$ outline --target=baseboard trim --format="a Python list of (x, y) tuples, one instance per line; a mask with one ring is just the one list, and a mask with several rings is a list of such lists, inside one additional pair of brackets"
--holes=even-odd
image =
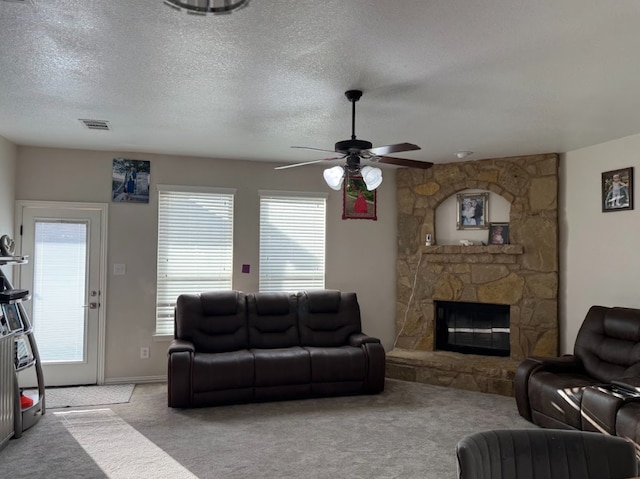
[(128, 384), (133, 383), (135, 384), (150, 383), (167, 382), (167, 375), (160, 375), (158, 376), (151, 376), (131, 377), (109, 378), (105, 379), (104, 383), (105, 385), (118, 384)]

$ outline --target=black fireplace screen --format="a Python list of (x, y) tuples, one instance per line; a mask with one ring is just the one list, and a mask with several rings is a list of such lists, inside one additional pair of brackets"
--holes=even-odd
[(479, 354), (495, 356), (510, 356), (509, 305), (478, 303), (437, 301), (436, 306), (436, 349), (472, 354)]

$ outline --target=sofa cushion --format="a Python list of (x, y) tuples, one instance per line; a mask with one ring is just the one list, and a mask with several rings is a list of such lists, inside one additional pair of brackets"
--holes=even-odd
[(304, 347), (309, 352), (311, 360), (311, 379), (313, 383), (324, 382), (351, 381), (363, 381), (366, 377), (366, 360), (363, 349), (349, 346), (339, 346), (341, 347), (329, 348)]
[(323, 347), (336, 347), (348, 344), (350, 334), (361, 333), (361, 326), (360, 311), (356, 295), (352, 292), (348, 293), (330, 290), (312, 290), (298, 293), (298, 302), (300, 341), (302, 346)]
[(268, 292), (270, 293), (255, 293), (247, 295), (247, 303), (249, 334), (249, 344), (250, 348), (266, 349), (271, 348), (285, 348), (300, 345), (297, 323), (297, 298), (295, 294)]
[(579, 374), (558, 374), (542, 371), (531, 376), (529, 380), (530, 402), (532, 411), (536, 411), (546, 416), (576, 429), (581, 429), (582, 420), (580, 411), (583, 392), (585, 387), (597, 384), (593, 379)]
[(190, 294), (183, 294), (178, 297), (176, 307), (176, 338), (192, 342), (196, 351), (209, 353), (226, 352), (247, 349), (249, 345), (245, 294), (238, 291), (215, 291), (206, 293)]
[(616, 378), (631, 376), (640, 376), (640, 310), (636, 309), (615, 307), (591, 306), (577, 335), (574, 352), (583, 362), (585, 371), (592, 377), (601, 382), (606, 383)]
[(195, 393), (217, 390), (230, 389), (239, 389), (253, 386), (254, 382), (254, 356), (247, 350), (240, 350), (236, 351), (221, 353), (196, 353), (193, 357), (192, 373), (193, 391)]
[(311, 370), (309, 352), (299, 347), (292, 347), (290, 348), (262, 349), (252, 349), (249, 351), (253, 354), (255, 363), (255, 387), (280, 386), (305, 383), (310, 383), (311, 379)]

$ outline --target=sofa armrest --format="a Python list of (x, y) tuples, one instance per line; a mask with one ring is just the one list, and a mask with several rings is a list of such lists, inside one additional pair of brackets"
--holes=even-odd
[(349, 345), (355, 347), (360, 347), (366, 343), (380, 343), (379, 339), (367, 335), (363, 333), (357, 333), (349, 336)]
[(170, 344), (168, 350), (168, 354), (179, 352), (188, 352), (193, 353), (195, 352), (195, 348), (192, 342), (184, 340), (178, 339), (174, 339)]
[(184, 340), (174, 339), (171, 343), (168, 349), (168, 383), (167, 390), (169, 407), (185, 408), (191, 406), (192, 389), (191, 376), (192, 361), (195, 349), (192, 343)]

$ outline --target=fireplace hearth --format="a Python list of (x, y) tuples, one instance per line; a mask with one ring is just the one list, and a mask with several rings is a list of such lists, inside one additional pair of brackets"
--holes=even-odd
[(441, 350), (472, 354), (478, 354), (492, 356), (510, 356), (509, 305), (462, 302), (435, 301), (436, 313), (436, 350)]

